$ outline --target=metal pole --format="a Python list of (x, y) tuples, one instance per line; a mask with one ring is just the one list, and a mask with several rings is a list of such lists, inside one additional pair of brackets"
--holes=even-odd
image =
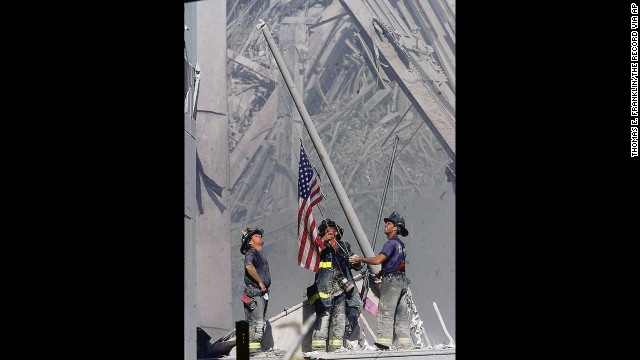
[[(282, 75), (295, 104), (299, 111), (303, 121), (315, 148), (326, 171), (329, 179), (336, 193), (350, 226), (365, 257), (371, 257), (375, 256), (372, 248), (360, 223), (341, 183), (325, 149), (300, 96), (270, 33), (264, 21), (260, 19), (257, 26), (257, 30), (261, 30), (264, 36), (279, 68)], [(368, 267), (373, 273), (377, 273), (380, 269), (380, 265), (368, 265)]]
[(384, 189), (378, 216), (376, 223), (376, 227), (373, 238), (373, 242), (371, 246), (374, 249), (377, 237), (379, 231), (378, 226), (379, 226), (382, 215), (387, 192), (390, 179), (395, 158), (397, 146), (398, 144), (399, 138), (396, 134), (392, 153), (390, 161)]
[(452, 347), (455, 347), (455, 343), (453, 339), (447, 330), (437, 305), (436, 302), (433, 302), (433, 305), (437, 314), (443, 329), (446, 335), (450, 341), (448, 345)]

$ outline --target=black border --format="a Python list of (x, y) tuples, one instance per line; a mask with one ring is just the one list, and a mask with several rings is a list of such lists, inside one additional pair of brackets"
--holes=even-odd
[[(547, 349), (555, 355), (587, 354), (607, 342), (597, 339), (604, 329), (621, 329), (607, 313), (618, 309), (615, 285), (625, 275), (629, 256), (620, 250), (628, 247), (626, 239), (637, 237), (637, 183), (640, 160), (629, 156), (629, 52), (630, 2), (606, 4), (568, 3), (499, 3), (473, 2), (457, 4), (457, 128), (456, 279), (457, 356), (470, 357), (486, 350), (489, 357), (510, 358), (539, 353)], [(597, 284), (610, 284), (605, 291)]]
[(184, 358), (184, 168), (183, 51), (184, 4), (179, 2), (156, 2), (140, 4), (112, 4), (81, 9), (67, 20), (57, 19), (57, 24), (68, 29), (66, 40), (73, 43), (73, 58), (65, 72), (68, 89), (59, 94), (79, 120), (67, 134), (71, 134), (69, 144), (73, 149), (73, 171), (62, 174), (74, 193), (64, 195), (63, 203), (74, 197), (66, 223), (70, 227), (56, 236), (69, 232), (74, 239), (73, 250), (55, 264), (70, 270), (66, 277), (55, 277), (66, 286), (56, 285), (51, 297), (65, 298), (53, 313), (57, 320), (45, 329), (47, 338), (56, 338), (55, 347), (41, 350), (69, 349), (84, 356), (120, 358), (142, 357)]
[[(598, 320), (598, 304), (607, 304), (615, 290), (615, 280), (627, 272), (626, 252), (638, 215), (634, 191), (638, 177), (638, 160), (629, 158), (629, 3), (602, 4), (508, 3), (467, 2), (456, 4), (457, 139), (456, 162), (456, 356), (469, 357), (484, 353), (493, 358), (553, 349), (554, 354), (569, 350), (571, 354), (594, 349), (583, 346), (563, 346), (574, 333), (587, 340), (598, 336), (589, 331), (611, 328)], [(58, 97), (74, 120), (54, 122), (55, 127), (66, 125), (51, 149), (68, 145), (60, 155), (55, 154), (55, 169), (44, 174), (59, 180), (48, 189), (59, 194), (54, 202), (45, 202), (48, 237), (52, 228), (58, 240), (47, 244), (44, 249), (64, 249), (48, 269), (63, 269), (45, 301), (56, 304), (52, 322), (72, 328), (44, 327), (59, 349), (72, 347), (84, 355), (184, 357), (183, 214), (184, 161), (182, 88), (183, 84), (183, 3), (131, 4), (91, 9), (88, 14), (57, 18), (54, 25), (65, 30), (56, 43), (66, 45), (74, 56), (65, 67), (56, 68), (62, 75)], [(610, 284), (604, 292), (596, 289), (603, 284)]]

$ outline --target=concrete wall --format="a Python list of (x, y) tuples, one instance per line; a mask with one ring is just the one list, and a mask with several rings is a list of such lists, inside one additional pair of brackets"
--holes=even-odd
[(197, 324), (211, 336), (213, 341), (225, 335), (233, 329), (231, 286), (231, 256), (229, 202), (229, 156), (227, 106), (226, 53), (226, 1), (209, 0), (197, 2), (197, 34), (198, 61), (201, 71), (197, 110), (197, 149), (205, 174), (225, 188), (221, 199), (217, 199), (223, 207), (218, 206), (202, 186), (202, 201), (204, 213), (197, 216), (196, 269), (196, 290)]
[[(184, 205), (185, 209), (184, 216), (184, 358), (189, 360), (196, 359), (196, 305), (195, 301), (196, 287), (196, 261), (195, 257), (197, 204), (195, 195), (196, 183), (196, 138), (195, 119), (191, 116), (190, 111), (186, 111), (184, 119), (185, 172)], [(184, 3), (184, 17), (185, 25), (190, 29), (184, 31), (186, 58), (190, 61), (194, 61), (197, 57), (196, 40), (196, 11), (195, 3)]]

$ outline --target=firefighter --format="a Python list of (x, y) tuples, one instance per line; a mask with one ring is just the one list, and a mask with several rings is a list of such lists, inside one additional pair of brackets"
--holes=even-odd
[[(353, 254), (349, 243), (342, 241), (343, 229), (330, 219), (324, 219), (318, 227), (318, 233), (326, 247), (320, 252), (320, 265), (315, 277), (314, 285), (309, 288), (308, 293), (309, 304), (314, 304), (317, 317), (312, 336), (312, 351), (323, 351), (334, 352), (344, 349), (345, 335), (350, 335), (359, 314), (362, 304), (356, 291), (353, 291), (355, 284), (351, 271), (351, 266), (348, 259)], [(348, 319), (347, 312), (351, 315)], [(354, 306), (356, 314), (354, 318)]]
[(267, 308), (269, 287), (271, 283), (268, 261), (263, 252), (264, 241), (262, 229), (248, 228), (242, 233), (242, 244), (240, 250), (243, 255), (245, 255), (244, 262), (245, 269), (244, 274), (244, 278), (245, 288), (242, 297), (244, 305), (245, 318), (249, 324), (249, 347), (250, 355), (253, 356), (261, 351), (261, 343), (266, 325), (265, 318)]
[(405, 226), (404, 218), (394, 211), (390, 216), (384, 219), (384, 232), (388, 238), (379, 254), (375, 257), (363, 258), (354, 255), (349, 258), (350, 263), (363, 263), (375, 265), (382, 264), (382, 268), (379, 274), (381, 280), (377, 319), (377, 340), (375, 345), (379, 348), (384, 350), (391, 349), (394, 342), (396, 349), (410, 349), (414, 345), (410, 333), (410, 325), (409, 308), (407, 300), (407, 290), (410, 282), (405, 273), (405, 262), (406, 258), (405, 245), (398, 237), (398, 235), (405, 237), (409, 234)]

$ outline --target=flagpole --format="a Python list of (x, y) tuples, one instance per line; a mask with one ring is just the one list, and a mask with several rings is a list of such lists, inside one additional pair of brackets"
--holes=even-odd
[[(375, 255), (363, 229), (350, 202), (325, 149), (300, 96), (294, 82), (291, 77), (270, 33), (264, 21), (260, 19), (257, 25), (257, 29), (261, 30), (273, 55), (291, 95), (298, 110), (315, 148), (326, 171), (329, 179), (336, 193), (350, 226), (365, 257), (374, 257)], [(369, 270), (375, 274), (380, 270), (380, 265), (374, 265), (368, 264)]]

